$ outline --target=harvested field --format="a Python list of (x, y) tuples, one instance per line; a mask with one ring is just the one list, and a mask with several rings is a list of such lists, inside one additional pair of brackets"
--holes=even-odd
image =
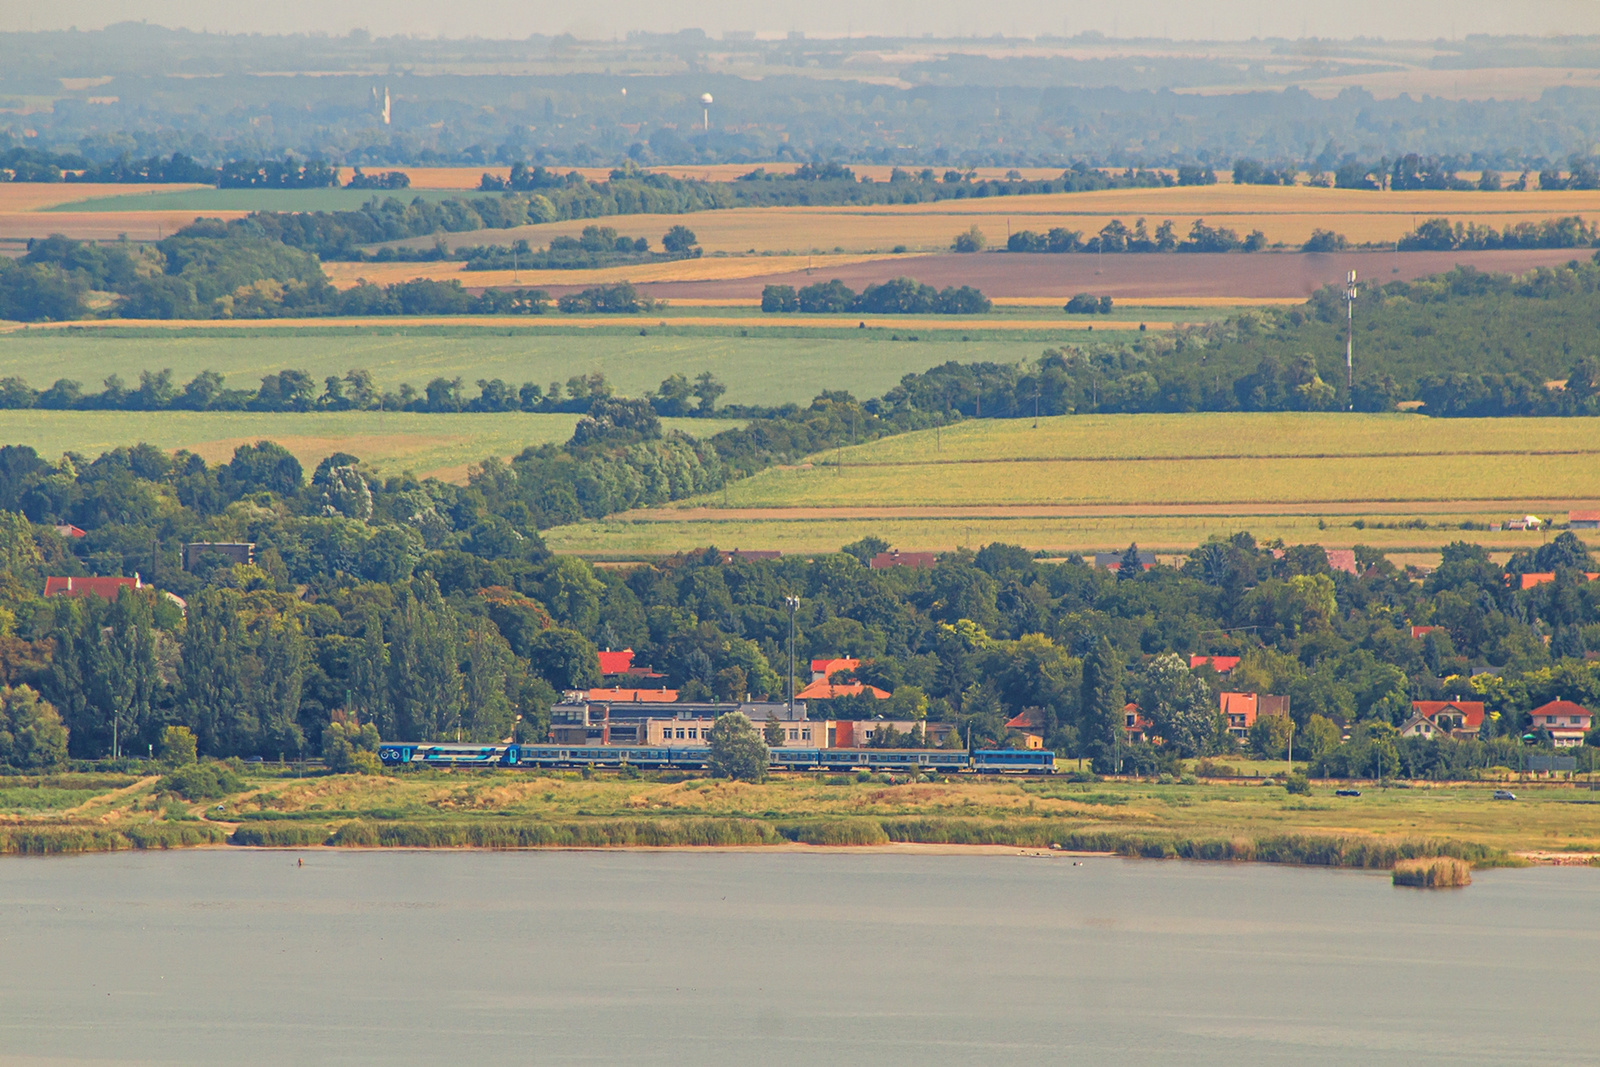
[[(352, 412), (307, 413), (72, 412), (0, 410), (0, 443), (29, 445), (52, 460), (68, 450), (91, 458), (116, 447), (147, 443), (169, 450), (189, 449), (211, 462), (226, 462), (239, 445), (263, 439), (272, 439), (292, 451), (308, 472), (325, 456), (337, 451), (351, 452), (386, 473), (410, 472), (462, 483), (468, 467), (490, 456), (508, 457), (528, 446), (567, 440), (578, 417), (570, 414), (444, 414)], [(697, 435), (710, 435), (736, 423), (713, 420), (668, 419), (665, 423)]]
[(1528, 513), (1564, 520), (1566, 510), (1600, 502), (1600, 419), (1429, 420), (1419, 416), (1198, 414), (1064, 417), (1039, 420), (971, 421), (946, 431), (905, 435), (850, 449), (799, 466), (768, 471), (682, 509), (663, 508), (552, 531), (551, 543), (595, 555), (653, 554), (705, 545), (815, 552), (876, 532), (905, 549), (944, 548), (1003, 540), (1035, 549), (1078, 551), (1124, 547), (1129, 541), (1173, 551), (1242, 529), (1283, 540), (1425, 552), (1458, 538), (1504, 550), (1536, 547), (1548, 534), (1483, 528)]
[[(758, 302), (764, 284), (805, 285), (835, 277), (857, 290), (901, 275), (938, 287), (972, 285), (992, 298), (1048, 299), (1052, 305), (1082, 291), (1126, 301), (1151, 300), (1185, 301), (1222, 299), (1232, 302), (1302, 300), (1324, 285), (1342, 284), (1348, 270), (1356, 270), (1359, 278), (1374, 281), (1411, 280), (1444, 272), (1464, 263), (1485, 271), (1517, 273), (1588, 257), (1585, 249), (1470, 252), (1220, 253), (1119, 255), (998, 253), (975, 255), (946, 254), (857, 260), (834, 267), (741, 278), (651, 282), (640, 289), (656, 299), (738, 299)], [(784, 316), (801, 322), (810, 316)]]
[[(158, 241), (193, 222), (198, 215), (195, 209), (177, 210), (129, 210), (117, 212), (92, 212), (27, 211), (0, 212), (0, 240), (17, 241), (58, 234), (82, 240), (115, 241), (123, 236), (136, 241)], [(242, 218), (248, 211), (207, 210), (206, 216), (225, 219)]]
[(336, 188), (312, 189), (229, 188), (198, 186), (183, 187), (175, 191), (129, 192), (130, 186), (120, 186), (118, 194), (81, 197), (48, 210), (52, 212), (77, 213), (176, 210), (212, 213), (220, 211), (275, 211), (300, 212), (354, 210), (376, 197), (380, 200), (391, 196), (407, 201), (420, 196), (431, 201), (456, 196), (456, 191), (417, 189), (391, 191)]
[(147, 190), (147, 195), (180, 192), (209, 187), (191, 184), (161, 184), (142, 186), (101, 183), (44, 183), (0, 182), (0, 214), (49, 210), (63, 204), (105, 197), (126, 197), (132, 189)]
[(763, 279), (768, 275), (837, 270), (866, 262), (883, 263), (883, 258), (865, 254), (831, 255), (712, 257), (584, 270), (528, 270), (464, 271), (462, 261), (449, 261), (414, 263), (355, 263), (329, 262), (323, 266), (334, 286), (345, 290), (362, 280), (381, 285), (421, 278), (458, 281), (470, 288), (511, 287), (574, 288), (628, 281), (635, 283), (694, 282)]
[[(1244, 234), (1259, 227), (1271, 242), (1299, 246), (1316, 228), (1330, 228), (1356, 242), (1391, 243), (1426, 217), (1440, 216), (1504, 227), (1509, 224), (1575, 214), (1591, 220), (1600, 219), (1600, 191), (1456, 192), (1390, 192), (1220, 184), (1201, 186), (978, 198), (917, 204), (847, 207), (744, 208), (696, 213), (692, 216), (658, 215), (628, 216), (628, 225), (641, 233), (663, 232), (674, 223), (687, 221), (707, 252), (887, 251), (900, 244), (917, 251), (946, 250), (955, 235), (977, 224), (992, 245), (1003, 246), (1008, 232), (1025, 228), (1041, 232), (1058, 225), (1089, 234), (1116, 217), (1131, 225), (1142, 216), (1152, 230), (1162, 220), (1171, 218), (1182, 236), (1197, 217)], [(540, 246), (556, 235), (575, 235), (593, 220), (573, 220), (497, 232), (496, 242), (524, 238)], [(483, 234), (476, 232), (447, 237), (450, 247), (483, 243)], [(430, 248), (432, 237), (395, 243)]]

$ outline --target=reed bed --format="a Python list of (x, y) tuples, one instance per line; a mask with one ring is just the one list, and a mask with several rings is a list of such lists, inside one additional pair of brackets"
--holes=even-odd
[(328, 840), (329, 845), (351, 847), (403, 847), (418, 848), (463, 847), (498, 849), (717, 846), (750, 846), (782, 843), (783, 839), (772, 825), (752, 819), (689, 819), (685, 820), (601, 820), (590, 822), (553, 822), (494, 820), (449, 823), (419, 822), (383, 823), (360, 821), (343, 824)]
[(112, 828), (71, 826), (0, 829), (0, 854), (44, 855), (110, 851), (179, 848), (222, 843), (225, 836), (221, 828), (199, 823), (153, 823)]
[(1422, 859), (1406, 859), (1395, 863), (1392, 872), (1393, 885), (1426, 888), (1444, 888), (1463, 887), (1471, 884), (1471, 866), (1459, 859), (1445, 855)]

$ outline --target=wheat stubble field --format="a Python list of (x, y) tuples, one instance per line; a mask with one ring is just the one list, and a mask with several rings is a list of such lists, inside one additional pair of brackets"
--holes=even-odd
[(1136, 542), (1147, 547), (1181, 552), (1208, 538), (1248, 528), (1261, 538), (1339, 546), (1365, 544), (1398, 552), (1431, 552), (1458, 538), (1504, 551), (1537, 546), (1547, 534), (1487, 528), (1529, 513), (1565, 522), (1567, 510), (1600, 501), (1600, 419), (1442, 420), (1408, 415), (1204, 414), (1106, 415), (972, 422), (945, 430), (904, 435), (811, 458), (803, 464), (767, 471), (708, 498), (550, 531), (551, 546), (598, 556), (645, 556), (703, 546), (807, 552), (828, 551), (871, 533), (905, 549), (944, 549), (999, 540), (1049, 552), (1108, 550)]

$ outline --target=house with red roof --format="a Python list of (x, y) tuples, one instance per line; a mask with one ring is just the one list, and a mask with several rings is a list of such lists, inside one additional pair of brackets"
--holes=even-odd
[(794, 695), (796, 700), (828, 699), (845, 696), (855, 696), (869, 694), (880, 700), (889, 699), (891, 694), (879, 688), (861, 683), (832, 683), (824, 679), (812, 682)]
[(1136, 703), (1130, 702), (1124, 706), (1124, 732), (1126, 740), (1131, 743), (1135, 743), (1155, 740), (1153, 733), (1153, 722), (1143, 715), (1142, 711)]
[(637, 703), (649, 702), (654, 703), (675, 703), (678, 699), (680, 691), (669, 689), (592, 688), (583, 693), (583, 699), (596, 702)]
[(1219, 706), (1229, 734), (1239, 738), (1245, 738), (1258, 718), (1275, 715), (1289, 716), (1289, 697), (1243, 692), (1224, 692), (1219, 695)]
[(1358, 575), (1359, 571), (1354, 549), (1324, 549), (1327, 561), (1331, 569), (1344, 572), (1353, 575)]
[(1410, 634), (1413, 639), (1420, 639), (1431, 633), (1441, 629), (1439, 626), (1417, 626), (1415, 625), (1410, 628)]
[(1226, 674), (1240, 663), (1241, 656), (1223, 656), (1191, 655), (1189, 661), (1190, 670), (1203, 666), (1209, 666), (1219, 674)]
[(1029, 707), (1006, 722), (1006, 728), (1022, 733), (1025, 749), (1039, 750), (1044, 747), (1044, 733), (1045, 727), (1042, 708)]
[(815, 658), (810, 661), (810, 666), (813, 682), (830, 680), (836, 675), (842, 673), (852, 674), (859, 669), (860, 663), (859, 658), (836, 657), (838, 658)]
[(132, 577), (46, 577), (44, 596), (97, 596), (107, 600), (115, 600), (123, 588), (137, 590), (148, 588), (137, 573)]
[[(1531, 572), (1520, 575), (1520, 589), (1525, 590), (1555, 581), (1555, 572)], [(1600, 572), (1585, 572), (1585, 576), (1588, 581), (1593, 581), (1600, 577)]]
[(1590, 510), (1582, 511), (1569, 511), (1568, 526), (1572, 529), (1600, 529), (1600, 511)]
[(1478, 736), (1485, 716), (1485, 707), (1482, 701), (1412, 701), (1412, 716), (1399, 729), (1400, 736), (1418, 736), (1436, 738), (1474, 739)]
[(1548, 733), (1556, 747), (1577, 747), (1584, 743), (1585, 736), (1592, 727), (1592, 714), (1585, 708), (1577, 703), (1565, 700), (1554, 700), (1532, 710), (1532, 725), (1535, 730)]

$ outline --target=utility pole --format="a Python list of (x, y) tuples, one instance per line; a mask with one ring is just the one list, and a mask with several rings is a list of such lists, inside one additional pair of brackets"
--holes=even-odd
[(1348, 410), (1353, 411), (1353, 306), (1358, 294), (1358, 288), (1356, 282), (1356, 273), (1353, 269), (1348, 272), (1345, 293), (1345, 300), (1347, 304), (1347, 394)]
[(794, 721), (794, 701), (795, 691), (794, 687), (795, 667), (795, 620), (800, 601), (798, 597), (788, 596), (785, 601), (789, 616), (789, 663), (787, 693), (787, 704), (789, 720)]

